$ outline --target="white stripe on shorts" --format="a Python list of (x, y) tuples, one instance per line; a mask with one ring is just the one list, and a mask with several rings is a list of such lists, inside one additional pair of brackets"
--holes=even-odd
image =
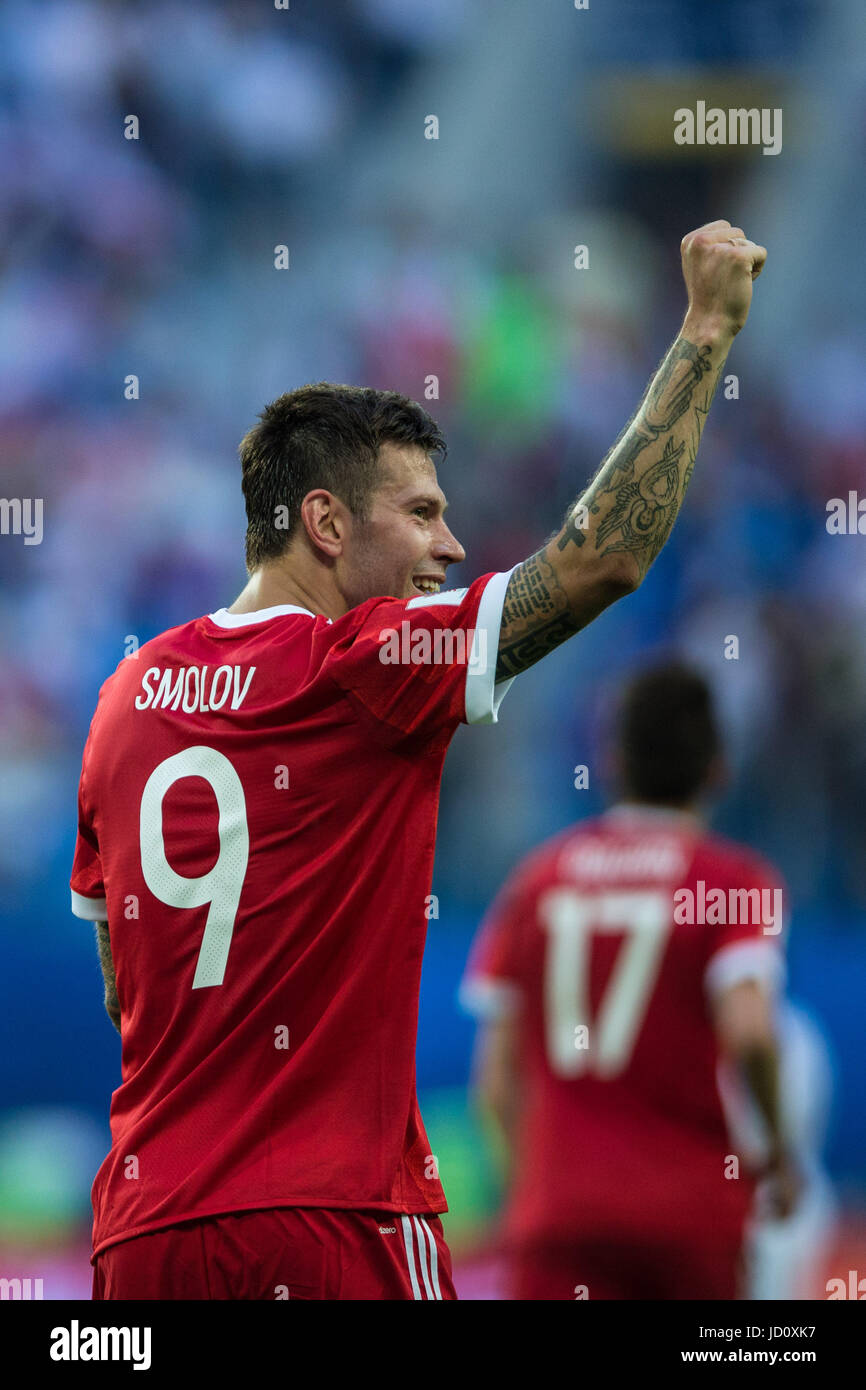
[(419, 1285), (414, 1261), (412, 1226), (408, 1215), (401, 1216), (408, 1267), (415, 1301), (422, 1300), (422, 1296)]
[(436, 1299), (442, 1300), (441, 1290), (438, 1278), (438, 1256), (436, 1243), (434, 1235), (423, 1216), (420, 1220), (427, 1234), (430, 1246), (430, 1271)]
[(413, 1218), (417, 1234), (420, 1265), (428, 1300), (432, 1301), (434, 1297), (427, 1271), (427, 1256), (425, 1234), (417, 1214)]

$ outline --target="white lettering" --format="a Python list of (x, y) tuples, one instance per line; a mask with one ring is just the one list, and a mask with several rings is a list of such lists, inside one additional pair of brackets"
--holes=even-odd
[(69, 1327), (62, 1326), (54, 1327), (50, 1334), (52, 1341), (49, 1351), (50, 1358), (56, 1361), (124, 1360), (133, 1362), (133, 1370), (148, 1370), (151, 1365), (151, 1327), (81, 1327), (77, 1319), (72, 1319)]
[[(256, 667), (250, 667), (243, 678), (241, 666), (220, 666), (211, 674), (209, 665), (162, 669), (154, 666), (145, 672), (141, 682), (142, 693), (135, 697), (134, 704), (137, 709), (159, 708), (175, 710), (182, 709), (185, 713), (218, 711), (223, 707), (231, 694), (231, 708), (236, 711), (243, 703), (249, 691)], [(152, 685), (155, 680), (159, 682), (155, 692)]]
[(144, 692), (144, 698), (140, 695), (135, 698), (135, 707), (139, 709), (145, 709), (149, 707), (154, 697), (154, 693), (151, 683), (151, 678), (159, 678), (160, 674), (160, 668), (154, 667), (149, 669), (143, 674), (141, 685)]
[[(210, 694), (210, 709), (214, 711), (221, 709), (225, 703), (228, 696), (232, 681), (232, 668), (228, 666), (220, 666), (214, 673)], [(222, 693), (218, 694), (217, 686), (220, 677), (224, 677)]]
[[(197, 709), (200, 697), (201, 675), (199, 668), (195, 667), (185, 668), (184, 689), (183, 693), (182, 708), (184, 712), (191, 713)], [(193, 677), (195, 682), (194, 694), (192, 691)]]
[(240, 689), (240, 667), (235, 665), (234, 672), (234, 692), (231, 705), (232, 709), (236, 709), (240, 707), (248, 692), (252, 678), (256, 669), (254, 666), (250, 668), (242, 689)]

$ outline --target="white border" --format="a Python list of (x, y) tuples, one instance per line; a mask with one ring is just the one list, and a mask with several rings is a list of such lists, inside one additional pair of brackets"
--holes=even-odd
[(207, 615), (216, 625), (226, 629), (237, 628), (268, 620), (272, 618), (292, 613), (305, 614), (312, 617), (316, 616), (311, 611), (299, 606), (289, 604), (268, 607), (264, 609), (240, 614), (231, 614), (225, 607)]
[(90, 898), (71, 890), (71, 910), (73, 914), (82, 919), (92, 921), (107, 920), (107, 904), (105, 898)]
[(713, 996), (747, 980), (755, 980), (774, 991), (783, 989), (787, 970), (780, 948), (769, 941), (745, 940), (723, 947), (712, 956), (706, 968), (704, 978), (705, 989)]
[[(510, 677), (495, 684), (495, 675), (503, 604), (509, 580), (517, 565), (510, 570), (494, 574), (485, 587), (479, 604), (472, 650), (467, 667), (465, 697), (466, 722), (470, 725), (496, 723), (501, 702), (515, 678)], [(475, 660), (479, 630), (486, 633), (486, 651), (489, 657), (483, 670)]]
[(459, 606), (469, 589), (465, 588), (444, 591), (411, 599), (406, 605), (408, 609), (412, 609), (436, 605)]

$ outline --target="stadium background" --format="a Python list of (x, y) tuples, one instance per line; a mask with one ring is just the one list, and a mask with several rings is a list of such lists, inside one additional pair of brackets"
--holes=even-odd
[[(866, 197), (866, 14), (856, 1), (622, 0), (577, 11), (569, 0), (293, 0), (289, 11), (248, 0), (204, 4), (10, 1), (0, 13), (0, 163), (3, 287), (0, 309), (0, 414), (4, 496), (44, 498), (44, 541), (0, 536), (2, 754), (0, 940), (0, 1261), (3, 1275), (45, 1275), (45, 1297), (88, 1296), (89, 1185), (108, 1145), (108, 1103), (119, 1078), (119, 1041), (105, 1014), (92, 930), (68, 913), (79, 755), (99, 686), (127, 646), (232, 600), (244, 580), (237, 442), (266, 400), (319, 378), (395, 388), (423, 401), (426, 378), (439, 377), (439, 399), (425, 402), (448, 434), (451, 456), (439, 472), (467, 558), (455, 583), (524, 558), (549, 534), (630, 415), (684, 310), (678, 247), (683, 233), (718, 215), (737, 220), (771, 251), (748, 328), (728, 358), (740, 397), (716, 399), (686, 508), (644, 587), (514, 685), (497, 728), (459, 731), (446, 768), (418, 1047), (418, 1089), (452, 1210), (447, 1226), (461, 1292), (484, 1291), (483, 1260), (497, 1198), (495, 1173), (465, 1099), (473, 1029), (454, 996), (478, 916), (510, 866), (543, 836), (600, 808), (604, 794), (603, 730), (621, 678), (660, 650), (690, 655), (711, 676), (729, 737), (732, 780), (714, 823), (772, 856), (791, 886), (791, 993), (819, 1020), (833, 1054), (837, 1093), (826, 1157), (846, 1216), (839, 1267), (866, 1262), (866, 1096), (862, 1084), (866, 877), (866, 538), (826, 532), (826, 505), (866, 479)], [(672, 111), (702, 99), (709, 105), (783, 108), (783, 148), (675, 146)], [(575, 764), (590, 766), (590, 789), (574, 790)], [(726, 635), (739, 636), (739, 660), (723, 659)], [(274, 269), (276, 245), (289, 246), (290, 270)], [(574, 269), (575, 245), (589, 246), (589, 269)], [(139, 116), (140, 139), (123, 138), (127, 115)], [(128, 375), (140, 378), (140, 399), (124, 399)], [(429, 114), (439, 117), (439, 140), (424, 138)]]

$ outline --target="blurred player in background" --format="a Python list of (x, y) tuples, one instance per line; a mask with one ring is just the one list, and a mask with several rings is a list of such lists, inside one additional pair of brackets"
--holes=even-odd
[(442, 593), (447, 567), (465, 556), (447, 524), (433, 459), (445, 442), (423, 408), (397, 394), (321, 383), (285, 395), (270, 405), (241, 445), (249, 582), (233, 604), (164, 632), (122, 663), (101, 690), (83, 757), (72, 890), (73, 912), (96, 923), (109, 1014), (122, 1035), (122, 1083), (111, 1100), (112, 1148), (93, 1183), (95, 1298), (440, 1299), (454, 1296), (439, 1214), (448, 1209), (416, 1100), (414, 1058), (420, 978), (443, 759), (458, 724), (493, 722), (509, 681), (638, 586), (669, 534), (691, 477), (702, 429), (730, 344), (745, 321), (766, 252), (725, 220), (684, 237), (680, 251), (690, 303), (681, 329), (633, 419), (553, 539), (510, 572), (483, 575), (466, 589)]
[(709, 691), (702, 677), (672, 665), (644, 673), (627, 690), (620, 718), (617, 765), (624, 799), (604, 814), (572, 827), (541, 846), (515, 870), (483, 922), (461, 991), (465, 1005), (484, 1019), (478, 1041), (476, 1085), (505, 1135), (511, 1170), (504, 1225), (512, 1297), (527, 1299), (732, 1299), (743, 1294), (743, 1243), (755, 1182), (728, 1135), (715, 1072), (720, 1054), (733, 1061), (764, 1121), (768, 1144), (764, 1165), (773, 1212), (788, 1215), (800, 1184), (786, 1147), (780, 1109), (778, 1039), (773, 1002), (783, 981), (782, 886), (774, 868), (750, 850), (708, 832), (700, 816), (700, 801), (721, 779), (721, 749)]
[[(836, 1230), (837, 1203), (822, 1158), (833, 1087), (833, 1070), (826, 1042), (818, 1025), (805, 1011), (781, 997), (776, 1009), (776, 1030), (779, 1048), (779, 1099), (781, 1128), (787, 1150), (793, 1158), (800, 1181), (795, 1203), (786, 1215), (774, 1210), (772, 1189), (759, 1184), (746, 1238), (746, 1297), (756, 1300), (824, 1299), (826, 1264)], [(751, 1168), (760, 1169), (768, 1162), (772, 1143), (760, 1110), (734, 1068), (723, 1057), (719, 1065), (719, 1089), (734, 1143)]]

